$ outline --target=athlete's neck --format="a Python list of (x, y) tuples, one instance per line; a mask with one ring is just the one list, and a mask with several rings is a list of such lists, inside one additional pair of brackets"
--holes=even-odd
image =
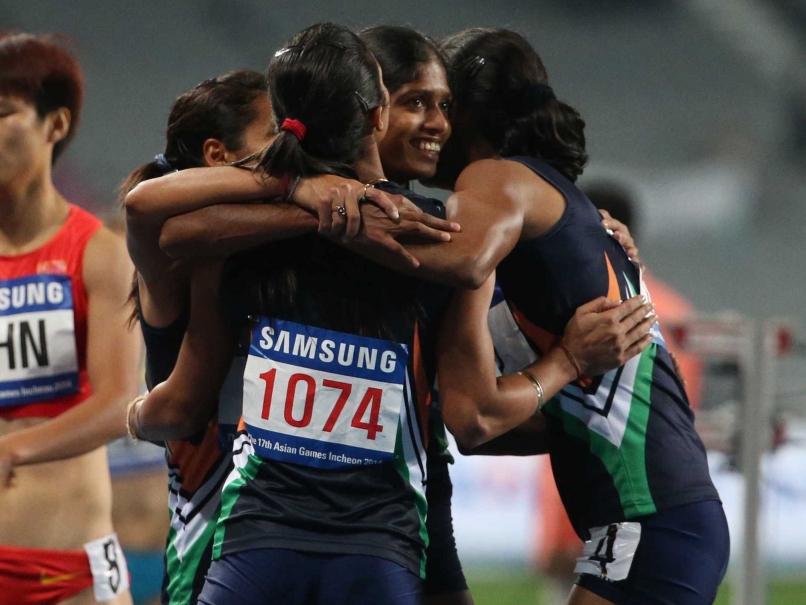
[(367, 183), (384, 179), (385, 177), (377, 145), (373, 136), (369, 136), (366, 140), (365, 154), (352, 165), (360, 181)]
[(37, 178), (18, 188), (0, 188), (0, 255), (12, 255), (25, 253), (46, 243), (58, 230), (66, 219), (69, 211), (69, 204), (58, 192), (53, 184), (48, 170), (47, 178)]

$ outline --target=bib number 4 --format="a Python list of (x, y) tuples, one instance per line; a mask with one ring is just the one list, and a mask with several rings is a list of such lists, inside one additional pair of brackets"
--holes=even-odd
[(594, 575), (612, 581), (620, 581), (627, 578), (641, 537), (641, 524), (636, 522), (620, 522), (601, 527), (592, 528), (590, 532), (591, 538), (584, 543), (583, 557), (578, 558), (574, 573)]

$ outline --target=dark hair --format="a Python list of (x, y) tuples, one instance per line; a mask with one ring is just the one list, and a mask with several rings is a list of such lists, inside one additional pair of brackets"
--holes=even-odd
[(354, 172), (350, 165), (362, 156), (364, 149), (362, 144), (366, 136), (371, 134), (370, 111), (383, 103), (383, 95), (376, 61), (367, 47), (355, 34), (343, 26), (331, 23), (320, 23), (309, 27), (296, 35), (280, 50), (276, 52), (269, 65), (267, 76), (274, 116), (278, 129), (287, 117), (302, 122), (306, 130), (306, 136), (301, 141), (292, 131), (282, 130), (259, 159), (257, 169), (273, 176), (304, 176), (318, 174), (336, 174), (353, 177)]
[(359, 37), (368, 47), (382, 68), (384, 83), (390, 93), (394, 93), (403, 86), (417, 80), (422, 66), (432, 62), (437, 62), (447, 70), (444, 57), (434, 41), (420, 32), (407, 27), (381, 25), (368, 28), (359, 33)]
[(211, 138), (220, 140), (228, 150), (239, 150), (243, 144), (244, 131), (256, 118), (258, 113), (254, 102), (261, 96), (267, 94), (267, 84), (265, 76), (259, 72), (248, 70), (238, 70), (204, 81), (178, 97), (171, 108), (166, 131), (166, 145), (162, 160), (156, 159), (138, 168), (128, 175), (119, 188), (119, 199), (121, 203), (128, 192), (141, 182), (164, 175), (169, 171), (205, 166), (203, 147), (205, 141)]
[[(140, 182), (162, 176), (170, 171), (204, 166), (203, 144), (210, 138), (219, 139), (228, 150), (238, 150), (243, 146), (244, 130), (257, 118), (258, 112), (254, 102), (262, 95), (267, 94), (266, 77), (259, 72), (248, 70), (238, 70), (204, 81), (178, 97), (170, 111), (166, 133), (166, 147), (163, 156), (141, 166), (128, 175), (119, 188), (118, 198), (122, 205), (126, 195)], [(138, 277), (135, 271), (129, 297), (135, 308), (130, 320), (135, 321), (140, 313)]]
[(637, 209), (633, 195), (626, 187), (617, 182), (606, 180), (598, 180), (583, 186), (582, 190), (595, 207), (609, 212), (613, 218), (623, 223), (630, 231), (634, 238), (637, 233)]
[(557, 100), (549, 85), (547, 73), (540, 57), (523, 36), (510, 30), (472, 28), (452, 35), (443, 40), (440, 46), (447, 59), (450, 84), (459, 113), (469, 116), (470, 126), (503, 156), (524, 155), (540, 157), (573, 182), (581, 174), (588, 158), (585, 148), (584, 122), (575, 108)]
[(67, 136), (54, 145), (52, 163), (58, 159), (75, 135), (80, 119), (84, 93), (84, 80), (79, 64), (73, 55), (63, 46), (64, 40), (56, 35), (35, 35), (23, 33), (10, 33), (0, 36), (0, 93), (20, 96), (33, 104), (40, 118), (64, 106), (71, 112), (71, 122)]
[[(368, 113), (383, 102), (381, 85), (375, 59), (358, 36), (340, 25), (322, 23), (310, 27), (298, 34), (275, 55), (269, 66), (268, 79), (274, 114), (278, 126), (288, 117), (303, 123), (307, 131), (301, 142), (291, 131), (281, 131), (271, 146), (263, 153), (256, 170), (273, 176), (331, 174), (356, 177), (351, 164), (364, 155), (363, 140), (372, 133)], [(391, 279), (389, 271), (316, 235), (306, 235), (235, 255), (227, 261), (222, 278), (222, 296), (237, 322), (250, 314), (278, 316), (295, 321), (310, 322), (313, 316), (321, 326), (337, 331), (382, 338), (392, 338), (391, 322), (416, 317), (415, 287), (409, 279), (397, 275)]]

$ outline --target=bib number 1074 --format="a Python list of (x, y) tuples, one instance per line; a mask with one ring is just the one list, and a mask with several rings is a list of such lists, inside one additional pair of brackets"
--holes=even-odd
[[(329, 434), (333, 431), (348, 401), (353, 393), (353, 385), (347, 382), (328, 379), (323, 379), (320, 386), (314, 377), (303, 373), (294, 373), (289, 377), (286, 390), (283, 411), (283, 417), (287, 425), (298, 428), (307, 428), (312, 421), (317, 389), (332, 389), (339, 392), (336, 401), (321, 430)], [(380, 388), (367, 387), (349, 425), (354, 428), (366, 431), (368, 440), (375, 440), (378, 433), (384, 432), (379, 422), (383, 392)], [(258, 375), (266, 384), (263, 400), (261, 415), (262, 419), (269, 420), (274, 394), (277, 369), (275, 368)], [(299, 393), (304, 397), (301, 417), (294, 417), (294, 405)]]

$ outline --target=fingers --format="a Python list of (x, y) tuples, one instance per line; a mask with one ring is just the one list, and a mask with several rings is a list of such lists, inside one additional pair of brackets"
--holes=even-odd
[(423, 213), (421, 220), (421, 222), (435, 229), (452, 232), (458, 232), (462, 230), (458, 223), (436, 217), (427, 213)]
[[(600, 214), (603, 218), (603, 224), (607, 222), (612, 219), (612, 215), (606, 210), (599, 208), (598, 210)], [(605, 228), (609, 228), (609, 226), (604, 224)]]
[(620, 321), (625, 332), (628, 332), (643, 321), (652, 317), (657, 317), (654, 313), (655, 307), (654, 303), (649, 302), (640, 306)]
[(625, 250), (629, 258), (634, 261), (639, 261), (638, 250), (634, 245), (630, 246), (625, 246)]
[(317, 212), (319, 219), (319, 233), (326, 235), (332, 233), (333, 225), (333, 208), (338, 204), (339, 196), (339, 188), (331, 188), (327, 196), (320, 201), (317, 206)]
[[(344, 202), (344, 206), (346, 213), (346, 225), (344, 233), (344, 237), (351, 238), (355, 237), (360, 229), (361, 221), (358, 199), (353, 191), (345, 194)], [(360, 195), (364, 195), (362, 191)]]
[(329, 198), (329, 207), (325, 213), (324, 208), (319, 216), (320, 220), (319, 232), (324, 235), (334, 236), (341, 234), (348, 239), (354, 238), (360, 229), (361, 219), (357, 193), (363, 194), (363, 187), (354, 187), (347, 183), (331, 188)]
[(389, 238), (385, 238), (382, 244), (387, 250), (399, 258), (405, 266), (415, 269), (419, 267), (420, 265), (419, 261), (412, 255), (400, 244), (392, 238), (390, 236)]
[(407, 221), (405, 225), (401, 225), (403, 233), (407, 235), (425, 239), (428, 240), (447, 242), (451, 240), (451, 235), (447, 232), (432, 228), (422, 223), (414, 221)]
[(627, 349), (624, 354), (624, 363), (642, 352), (649, 347), (653, 340), (653, 335), (647, 334), (641, 338)]
[(600, 297), (579, 307), (576, 312), (581, 314), (588, 313), (602, 313), (618, 307), (621, 303), (618, 301), (611, 300), (605, 297)]
[(373, 187), (366, 190), (366, 198), (384, 211), (389, 218), (396, 221), (400, 217), (398, 208), (390, 196), (376, 188)]
[(653, 313), (636, 324), (626, 332), (626, 342), (631, 344), (640, 339), (648, 333), (658, 320), (657, 316)]
[(638, 295), (640, 296), (635, 296), (621, 303), (611, 311), (612, 316), (619, 321), (621, 321), (645, 304), (644, 296)]

